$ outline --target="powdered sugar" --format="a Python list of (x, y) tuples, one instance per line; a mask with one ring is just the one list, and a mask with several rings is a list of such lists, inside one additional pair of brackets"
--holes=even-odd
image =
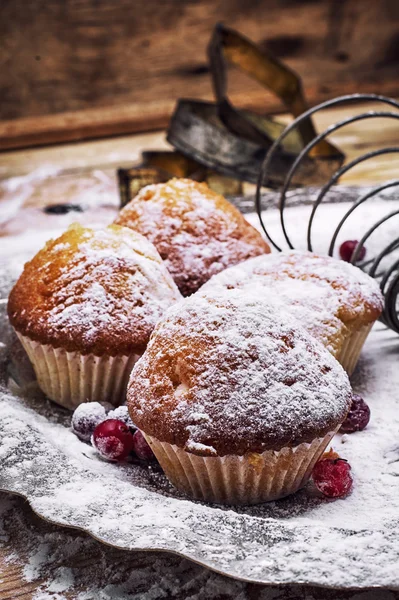
[[(0, 197), (2, 208), (0, 219), (0, 235), (15, 236), (22, 233), (24, 237), (28, 234), (41, 238), (43, 230), (50, 231), (56, 229), (64, 230), (72, 223), (76, 222), (90, 224), (90, 227), (102, 227), (111, 223), (116, 213), (119, 201), (116, 177), (111, 169), (106, 171), (94, 170), (84, 172), (59, 172), (59, 169), (50, 166), (46, 166), (35, 170), (25, 176), (6, 179), (0, 181)], [(43, 208), (60, 204), (72, 206), (72, 210), (45, 212)]]
[(109, 436), (105, 438), (98, 437), (95, 443), (98, 450), (101, 455), (105, 456), (111, 460), (115, 460), (123, 453), (124, 447), (122, 443), (119, 439), (114, 436)]
[[(19, 302), (10, 302), (12, 315), (18, 321), (17, 328), (29, 336), (38, 336), (41, 342), (70, 349), (78, 349), (85, 354), (92, 352), (99, 354), (109, 351), (113, 354), (129, 354), (129, 349), (144, 348), (155, 324), (164, 311), (179, 298), (180, 294), (155, 249), (145, 238), (130, 230), (114, 226), (101, 230), (91, 230), (75, 226), (56, 240), (49, 242), (46, 246), (25, 269), (13, 292), (21, 297)], [(25, 302), (25, 291), (35, 294), (41, 301), (31, 304)]]
[(117, 407), (109, 412), (107, 416), (108, 419), (116, 419), (120, 420), (125, 423), (128, 427), (135, 428), (135, 426), (130, 417), (129, 414), (127, 406), (123, 405), (118, 407)]
[[(189, 452), (200, 455), (207, 456), (216, 456), (218, 451), (212, 446), (207, 445), (194, 441), (189, 437), (185, 445), (185, 449)], [(187, 428), (190, 432), (193, 426), (188, 426)]]
[[(165, 548), (232, 575), (256, 581), (283, 583), (293, 581), (340, 587), (384, 586), (399, 589), (398, 564), (399, 465), (398, 336), (378, 324), (369, 337), (353, 380), (355, 390), (364, 396), (371, 408), (371, 422), (365, 431), (343, 436), (337, 435), (333, 442), (334, 448), (351, 463), (355, 489), (347, 499), (331, 502), (317, 496), (311, 486), (295, 495), (277, 502), (257, 507), (226, 510), (186, 500), (176, 493), (160, 472), (135, 465), (112, 465), (98, 459), (90, 447), (78, 440), (69, 430), (69, 414), (40, 397), (36, 400), (24, 388), (24, 400), (9, 394), (3, 395), (0, 407), (0, 446), (3, 452), (0, 487), (26, 495), (36, 511), (58, 523), (82, 527), (109, 543), (126, 548)], [(93, 570), (80, 575), (89, 587), (94, 580), (104, 599), (134, 591), (142, 595), (141, 582), (156, 579), (164, 581), (159, 592), (152, 587), (149, 592), (156, 598), (168, 595), (176, 581), (170, 566), (180, 559), (166, 556), (148, 568), (127, 565), (121, 580), (116, 577), (109, 582), (110, 572), (115, 573), (115, 555), (111, 554), (107, 563), (100, 555)], [(242, 584), (195, 571), (193, 583), (183, 589), (202, 600), (229, 594), (236, 598), (243, 593)], [(39, 541), (51, 543), (50, 554), (77, 547), (71, 532), (61, 533), (53, 531)], [(325, 220), (316, 231), (321, 245), (331, 230), (329, 214), (345, 210), (345, 206), (321, 207)], [(396, 594), (376, 590), (356, 593), (356, 600), (381, 598), (392, 600)], [(258, 588), (249, 595), (264, 599), (285, 598), (287, 592), (273, 588), (262, 592)], [(294, 589), (287, 597), (311, 597), (324, 599), (329, 593)], [(21, 536), (34, 554), (38, 546), (25, 527)], [(365, 223), (360, 219), (344, 236), (357, 238)], [(292, 209), (299, 233), (304, 222), (302, 208)], [(372, 206), (371, 218), (381, 216), (382, 202)], [(2, 253), (15, 253), (20, 248), (3, 243)], [(277, 223), (278, 213), (270, 210), (267, 219)], [(83, 546), (97, 543), (86, 538), (78, 542)], [(93, 595), (82, 593), (80, 600), (90, 600)], [(95, 579), (94, 573), (105, 573), (103, 580)], [(393, 222), (391, 235), (398, 235)], [(341, 596), (336, 590), (333, 598)]]
[(224, 199), (208, 189), (206, 185), (187, 180), (173, 179), (167, 183), (147, 186), (121, 211), (115, 222), (132, 227), (147, 237), (156, 247), (177, 284), (184, 296), (194, 292), (203, 283), (212, 276), (228, 266), (267, 251), (267, 245), (258, 234), (231, 205), (227, 204)]
[(351, 328), (358, 318), (359, 324), (373, 322), (383, 306), (383, 298), (376, 281), (353, 265), (324, 256), (317, 256), (308, 252), (291, 251), (285, 253), (260, 256), (241, 263), (218, 274), (203, 286), (202, 291), (207, 291), (239, 288), (245, 290), (255, 297), (275, 298), (279, 303), (283, 302), (290, 313), (297, 318), (302, 325), (335, 355), (340, 351), (343, 339), (351, 334)]
[[(50, 324), (56, 327), (60, 325), (72, 328), (76, 326), (90, 327), (87, 332), (88, 338), (96, 333), (98, 327), (110, 327), (116, 319), (122, 319), (122, 325), (128, 326), (128, 315), (134, 305), (144, 319), (149, 312), (148, 319), (154, 323), (167, 305), (177, 299), (178, 295), (163, 269), (153, 248), (141, 238), (132, 238), (129, 231), (119, 231), (120, 240), (109, 230), (99, 230), (94, 232), (94, 236), (86, 242), (79, 244), (79, 253), (73, 257), (78, 266), (64, 268), (65, 275), (61, 279), (61, 286), (64, 279), (67, 289), (62, 289), (62, 295), (66, 298), (64, 302), (56, 300), (56, 305), (51, 313)], [(109, 293), (105, 286), (109, 287), (113, 276), (113, 270), (120, 265), (121, 261), (125, 261), (125, 273), (129, 274), (129, 280), (126, 284), (126, 289), (130, 294), (119, 299)], [(82, 283), (85, 288), (82, 294), (82, 302), (76, 302), (76, 290)], [(90, 276), (95, 271), (95, 280)], [(151, 293), (151, 301), (147, 296)], [(155, 306), (158, 310), (154, 311)]]
[[(57, 528), (33, 515), (27, 508), (22, 499), (0, 493), (0, 530), (4, 530), (5, 536), (0, 542), (7, 565), (12, 568), (13, 581), (17, 587), (16, 577), (21, 563), (30, 565), (26, 577), (21, 577), (37, 586), (33, 593), (33, 600), (65, 600), (72, 597), (77, 600), (163, 600), (167, 599), (184, 600), (248, 600), (299, 600), (326, 600), (327, 591), (298, 586), (270, 587), (254, 586), (219, 575), (175, 555), (160, 553), (119, 551), (102, 544), (82, 533), (69, 529)], [(370, 593), (357, 591), (352, 600), (394, 600), (394, 593), (375, 590)], [(334, 600), (350, 598), (347, 593), (335, 591)], [(7, 543), (8, 533), (12, 538), (12, 544)], [(22, 593), (23, 589), (19, 586), (14, 593)]]
[[(77, 434), (79, 438), (85, 441), (89, 441), (96, 426), (107, 418), (106, 411), (103, 405), (97, 402), (87, 402), (79, 405), (75, 410), (72, 417), (71, 424), (73, 431)], [(108, 408), (112, 408), (110, 404)]]
[[(365, 351), (354, 380), (356, 390), (365, 396), (373, 414), (369, 427), (362, 432), (335, 438), (333, 447), (351, 463), (355, 490), (345, 499), (331, 502), (316, 496), (311, 487), (287, 499), (257, 507), (226, 510), (189, 501), (178, 495), (159, 473), (134, 465), (111, 465), (100, 460), (64, 426), (55, 424), (37, 412), (41, 403), (3, 395), (1, 404), (0, 443), (10, 436), (18, 442), (2, 459), (1, 486), (29, 496), (32, 507), (49, 519), (87, 529), (101, 539), (126, 548), (168, 548), (235, 576), (270, 582), (302, 581), (335, 586), (383, 586), (399, 588), (397, 565), (399, 550), (397, 531), (399, 508), (398, 432), (399, 424), (397, 353), (397, 338), (379, 325), (366, 343)], [(53, 417), (60, 411), (53, 405), (48, 405), (47, 411), (51, 408)]]
[[(157, 439), (183, 447), (188, 441), (190, 451), (198, 453), (199, 445), (216, 449), (219, 455), (258, 452), (311, 441), (335, 429), (345, 416), (350, 404), (348, 379), (342, 368), (321, 345), (311, 339), (298, 323), (283, 311), (278, 304), (266, 300), (254, 299), (241, 290), (208, 291), (190, 297), (171, 307), (157, 326), (145, 353), (133, 369), (128, 390), (130, 412), (138, 427)], [(175, 389), (180, 382), (186, 384), (186, 390), (176, 398)], [(203, 414), (205, 418), (198, 418), (198, 413)]]

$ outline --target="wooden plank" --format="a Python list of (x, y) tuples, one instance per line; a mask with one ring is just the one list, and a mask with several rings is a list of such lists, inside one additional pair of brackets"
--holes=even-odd
[[(193, 2), (178, 0), (120, 0), (114, 3), (103, 0), (37, 0), (28, 3), (23, 0), (3, 0), (0, 4), (0, 51), (2, 67), (0, 71), (0, 145), (2, 149), (92, 138), (155, 129), (166, 125), (175, 101), (178, 97), (211, 98), (212, 94), (206, 57), (206, 47), (215, 22), (222, 20), (272, 51), (301, 74), (309, 101), (314, 103), (341, 93), (360, 91), (376, 91), (390, 95), (399, 93), (397, 66), (399, 57), (399, 3), (395, 0), (344, 0), (340, 2), (303, 0), (284, 2), (276, 0), (260, 3), (253, 0), (238, 0), (230, 3), (219, 0), (200, 0)], [(282, 109), (280, 102), (236, 71), (231, 79), (230, 96), (238, 105), (274, 112)]]
[(50, 144), (80, 141), (92, 138), (102, 138), (127, 133), (157, 130), (162, 129), (168, 123), (168, 115), (173, 107), (171, 102), (166, 114), (167, 108), (163, 104), (160, 108), (157, 102), (140, 108), (133, 106), (122, 106), (62, 113), (62, 114), (22, 118), (9, 121), (0, 122), (0, 142), (2, 151), (19, 147), (46, 146)]
[(32, 600), (34, 593), (38, 588), (41, 582), (29, 583), (24, 581), (22, 565), (18, 567), (8, 565), (6, 561), (8, 557), (7, 552), (0, 548), (0, 575), (1, 579), (0, 584), (0, 600)]
[[(78, 174), (87, 170), (107, 168), (109, 170), (124, 166), (130, 166), (139, 161), (142, 150), (168, 149), (164, 132), (156, 132), (144, 134), (124, 136), (44, 148), (35, 148), (5, 152), (0, 155), (0, 180), (12, 177), (25, 175), (38, 170), (43, 174), (58, 171)], [(335, 133), (331, 140), (346, 153), (348, 159), (353, 158), (360, 153), (386, 146), (398, 145), (399, 133), (399, 122), (385, 119), (370, 119), (352, 125)], [(396, 178), (399, 159), (388, 155), (366, 163), (344, 177), (345, 184), (364, 185)], [(316, 115), (315, 120), (316, 128), (320, 131), (352, 114), (379, 109), (380, 105), (373, 103), (345, 106), (334, 109), (330, 109)], [(289, 122), (290, 117), (285, 114), (277, 116), (280, 121)]]

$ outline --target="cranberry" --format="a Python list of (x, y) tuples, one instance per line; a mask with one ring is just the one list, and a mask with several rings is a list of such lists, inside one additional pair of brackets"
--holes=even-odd
[(140, 460), (149, 461), (154, 460), (155, 457), (150, 447), (144, 437), (141, 431), (137, 430), (133, 436), (133, 443), (134, 441), (133, 449), (136, 455)]
[[(358, 240), (348, 240), (343, 242), (340, 247), (339, 252), (341, 259), (347, 262), (351, 262), (354, 251), (358, 244)], [(366, 255), (366, 247), (362, 246), (358, 255), (357, 261), (363, 260)]]
[(352, 404), (349, 412), (345, 420), (341, 426), (340, 431), (344, 433), (350, 433), (358, 431), (365, 429), (369, 422), (370, 418), (370, 409), (369, 407), (360, 395), (354, 394), (352, 396)]
[(316, 464), (312, 474), (314, 483), (320, 492), (327, 497), (332, 498), (338, 498), (346, 496), (351, 490), (353, 482), (350, 472), (351, 468), (348, 462), (332, 452), (324, 455)]
[(92, 444), (103, 457), (110, 460), (120, 461), (124, 459), (129, 455), (133, 448), (133, 436), (128, 426), (122, 421), (115, 419), (107, 419), (101, 423), (95, 428), (92, 439)]
[(111, 410), (108, 414), (108, 418), (111, 419), (117, 419), (123, 422), (131, 429), (135, 430), (137, 429), (134, 424), (130, 417), (128, 410), (128, 406), (123, 405)]
[(107, 419), (106, 412), (113, 407), (109, 403), (89, 402), (80, 405), (76, 408), (73, 414), (71, 424), (72, 430), (82, 441), (89, 441), (97, 425)]

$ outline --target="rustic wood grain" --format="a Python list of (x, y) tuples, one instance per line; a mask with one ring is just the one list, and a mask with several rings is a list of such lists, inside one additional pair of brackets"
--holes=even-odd
[[(8, 148), (100, 137), (107, 135), (155, 129), (165, 126), (177, 97), (211, 98), (212, 94), (206, 55), (206, 47), (215, 23), (222, 20), (273, 52), (303, 76), (307, 98), (312, 103), (343, 93), (361, 91), (399, 94), (399, 3), (395, 0), (318, 0), (269, 0), (263, 3), (256, 0), (201, 0), (188, 2), (184, 0), (120, 0), (112, 3), (105, 0), (3, 0), (0, 4), (0, 148)], [(235, 71), (230, 81), (230, 96), (238, 105), (272, 111), (281, 110), (281, 104), (242, 74)]]

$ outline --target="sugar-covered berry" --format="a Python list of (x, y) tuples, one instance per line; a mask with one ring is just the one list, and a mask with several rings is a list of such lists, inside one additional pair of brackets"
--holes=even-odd
[(353, 393), (352, 398), (352, 404), (349, 412), (345, 420), (341, 426), (340, 431), (344, 433), (351, 433), (365, 429), (369, 422), (370, 418), (370, 408), (361, 396)]
[(115, 419), (108, 419), (98, 425), (95, 429), (92, 438), (92, 443), (102, 457), (109, 460), (118, 461), (125, 460), (133, 449), (133, 436), (128, 426), (122, 421)]
[(348, 462), (334, 453), (326, 453), (316, 464), (313, 470), (312, 476), (315, 485), (320, 492), (327, 497), (332, 498), (340, 498), (345, 496), (351, 491), (353, 483), (352, 477), (350, 472), (351, 468)]
[(137, 457), (141, 460), (146, 461), (150, 461), (156, 459), (150, 447), (144, 437), (141, 431), (137, 430), (134, 434), (133, 439), (133, 450)]
[(90, 441), (92, 435), (96, 426), (107, 418), (107, 408), (112, 406), (105, 403), (93, 402), (88, 402), (79, 405), (74, 412), (72, 417), (71, 424), (72, 431), (83, 441)]
[(134, 430), (136, 430), (137, 429), (130, 417), (128, 410), (128, 406), (123, 405), (116, 408), (115, 408), (108, 413), (108, 418), (111, 419), (117, 419), (123, 422), (130, 428)]

